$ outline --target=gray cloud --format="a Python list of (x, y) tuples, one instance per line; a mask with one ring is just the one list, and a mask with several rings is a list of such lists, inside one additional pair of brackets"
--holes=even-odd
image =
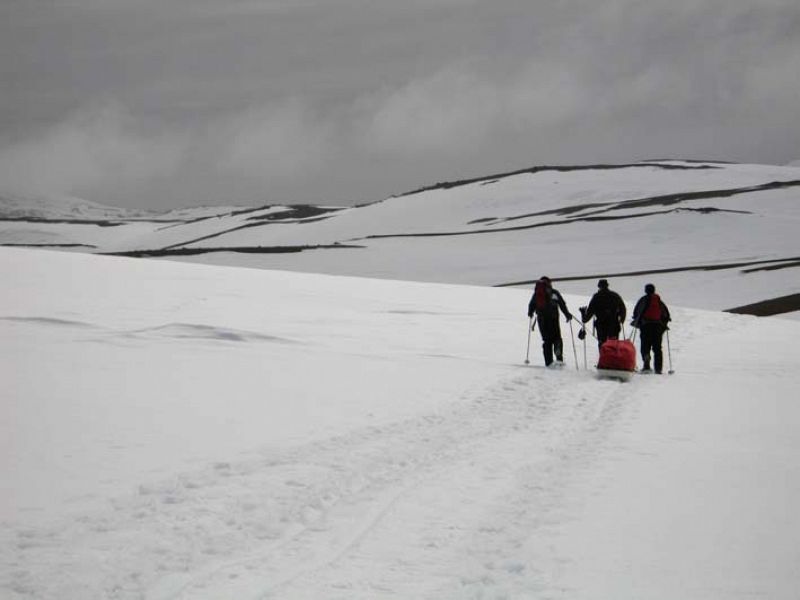
[(39, 195), (59, 195), (82, 189), (102, 189), (120, 184), (130, 184), (175, 171), (179, 167), (184, 150), (183, 141), (167, 136), (155, 135), (143, 137), (131, 129), (124, 114), (116, 107), (107, 105), (100, 110), (72, 116), (41, 134), (0, 149), (0, 182), (6, 190)]
[(369, 0), (58, 0), (4, 0), (0, 7), (0, 188), (81, 195), (100, 202), (151, 207), (224, 202), (353, 202), (372, 200), (435, 181), (542, 163), (609, 162), (674, 155), (760, 162), (786, 162), (800, 157), (800, 69), (800, 7), (795, 1), (681, 0), (534, 3), (518, 0), (411, 0), (400, 3)]
[(237, 171), (247, 175), (261, 175), (267, 180), (301, 178), (305, 172), (319, 169), (320, 164), (332, 150), (334, 142), (331, 124), (318, 120), (311, 110), (305, 107), (301, 101), (290, 101), (280, 106), (270, 106), (236, 116), (220, 125), (218, 137), (221, 143), (218, 165), (223, 170)]

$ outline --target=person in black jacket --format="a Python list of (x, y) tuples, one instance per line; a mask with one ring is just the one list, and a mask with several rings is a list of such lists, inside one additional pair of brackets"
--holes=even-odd
[(653, 355), (655, 373), (661, 374), (663, 366), (662, 343), (663, 334), (668, 328), (667, 324), (672, 320), (668, 308), (655, 292), (655, 286), (649, 282), (645, 287), (645, 295), (640, 298), (635, 307), (631, 325), (640, 329), (641, 351), (643, 362), (643, 371), (650, 371), (651, 350)]
[(607, 279), (599, 279), (598, 284), (598, 290), (591, 299), (587, 307), (580, 307), (583, 324), (595, 317), (594, 325), (599, 348), (608, 339), (618, 339), (621, 327), (626, 317), (626, 307), (621, 297), (615, 292), (609, 289), (609, 285)]
[(528, 306), (528, 317), (531, 318), (535, 312), (543, 345), (543, 352), (546, 367), (553, 363), (553, 354), (558, 365), (563, 365), (563, 343), (561, 335), (558, 314), (559, 309), (564, 313), (567, 322), (571, 321), (573, 317), (560, 293), (553, 288), (549, 277), (542, 277), (536, 284), (533, 294)]

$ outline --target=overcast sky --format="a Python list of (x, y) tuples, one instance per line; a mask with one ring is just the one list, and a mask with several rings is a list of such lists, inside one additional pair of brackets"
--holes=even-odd
[(317, 203), (346, 204), (376, 200), (435, 182), (545, 164), (572, 164), (680, 157), (782, 164), (800, 158), (800, 3), (796, 0), (227, 0), (0, 0), (0, 192), (73, 195), (112, 205), (163, 208), (204, 204)]

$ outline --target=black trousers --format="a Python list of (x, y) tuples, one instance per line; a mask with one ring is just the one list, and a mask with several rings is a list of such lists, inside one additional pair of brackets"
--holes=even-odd
[(552, 315), (542, 315), (537, 313), (537, 321), (539, 325), (539, 329), (543, 342), (543, 352), (545, 363), (548, 366), (552, 363), (555, 355), (555, 359), (559, 361), (563, 361), (563, 343), (560, 330), (560, 325), (557, 312), (554, 318)]
[(595, 320), (595, 331), (598, 343), (598, 349), (608, 339), (618, 339), (621, 330), (620, 323), (615, 320), (610, 322), (606, 321)]
[(650, 366), (651, 351), (654, 359), (653, 369), (658, 373), (662, 372), (663, 365), (662, 342), (663, 335), (665, 328), (661, 323), (645, 323), (640, 326), (641, 342), (641, 355), (646, 369)]

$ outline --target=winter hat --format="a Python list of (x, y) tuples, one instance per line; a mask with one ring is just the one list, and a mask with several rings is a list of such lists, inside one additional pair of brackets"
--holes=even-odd
[(609, 286), (609, 282), (605, 279), (600, 279), (597, 284), (598, 288), (603, 289), (607, 289)]
[(650, 294), (655, 293), (655, 286), (651, 283), (647, 283), (649, 284), (646, 284), (644, 289), (646, 294)]

